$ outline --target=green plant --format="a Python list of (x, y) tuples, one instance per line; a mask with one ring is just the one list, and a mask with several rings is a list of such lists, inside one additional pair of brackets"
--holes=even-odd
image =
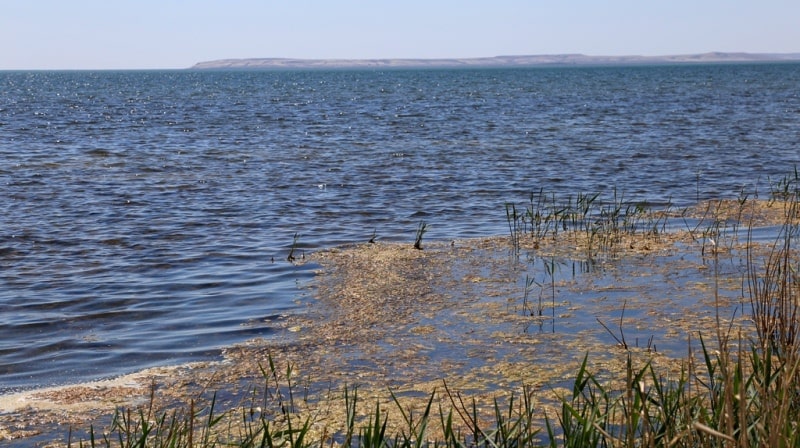
[(798, 169), (795, 165), (793, 175), (789, 176), (785, 176), (776, 182), (770, 182), (770, 201), (773, 202), (777, 200), (789, 201), (795, 199), (798, 194), (800, 194), (800, 173)]
[[(432, 392), (420, 418), (415, 420), (413, 410), (405, 410), (394, 392), (390, 391), (391, 397), (403, 417), (403, 421), (406, 429), (402, 430), (398, 436), (399, 445), (406, 447), (423, 446), (427, 441), (427, 429), (430, 422), (431, 410), (433, 401), (436, 395), (436, 391)], [(396, 442), (394, 446), (398, 446)]]
[(288, 255), (287, 257), (287, 261), (292, 262), (296, 259), (295, 258), (294, 254), (297, 247), (297, 245), (299, 237), (298, 233), (295, 233), (293, 237), (293, 241)]
[[(529, 297), (532, 287), (534, 284), (541, 287), (535, 280), (535, 279), (526, 274), (522, 308), (523, 314), (531, 316), (535, 314), (532, 308), (529, 303)], [(540, 317), (542, 314), (541, 294), (540, 295), (538, 311), (537, 313)]]
[(544, 239), (551, 229), (551, 225), (554, 220), (554, 216), (547, 204), (547, 197), (541, 188), (538, 193), (531, 192), (529, 199), (529, 205), (525, 213), (527, 220), (530, 224), (530, 230), (531, 236), (537, 240)]
[(515, 254), (519, 254), (520, 243), (521, 223), (523, 216), (518, 213), (516, 207), (513, 203), (505, 203), (506, 216), (510, 234), (511, 244)]
[(414, 245), (414, 249), (422, 250), (422, 246), (421, 244), (423, 236), (427, 230), (427, 225), (424, 221), (420, 221), (416, 233)]
[(623, 322), (625, 310), (628, 301), (624, 301), (620, 317), (618, 326), (619, 330), (619, 338), (613, 331), (609, 329), (607, 325), (598, 318), (596, 318), (597, 322), (617, 341), (618, 346), (628, 351), (629, 347), (627, 342), (625, 339), (623, 328)]

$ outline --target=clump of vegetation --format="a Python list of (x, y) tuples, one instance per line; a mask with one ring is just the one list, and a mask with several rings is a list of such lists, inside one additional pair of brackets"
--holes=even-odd
[(518, 212), (515, 204), (509, 203), (505, 205), (512, 246), (517, 252), (520, 248), (520, 235), (527, 235), (534, 240), (534, 247), (547, 237), (556, 238), (559, 233), (569, 232), (575, 237), (584, 235), (588, 254), (591, 258), (595, 252), (612, 250), (625, 235), (657, 235), (664, 232), (667, 224), (668, 209), (655, 214), (650, 205), (645, 202), (629, 202), (615, 188), (608, 199), (602, 199), (600, 193), (571, 195), (560, 199), (554, 194), (545, 193), (543, 189), (531, 193), (524, 212)]
[(770, 201), (780, 200), (789, 202), (793, 198), (800, 194), (800, 171), (799, 173), (796, 165), (794, 169), (793, 175), (785, 176), (774, 182), (770, 182)]

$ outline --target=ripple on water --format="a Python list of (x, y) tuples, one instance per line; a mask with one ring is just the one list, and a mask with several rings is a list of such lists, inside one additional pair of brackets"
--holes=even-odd
[(3, 389), (107, 376), (142, 367), (217, 356), (221, 346), (277, 332), (269, 316), (296, 311), (307, 293), (300, 287), (313, 276), (313, 267), (292, 265), (285, 260), (293, 245), (303, 255), (324, 247), (367, 241), (374, 234), (382, 241), (413, 241), (420, 220), (428, 224), (427, 240), (445, 240), (507, 233), (505, 202), (527, 205), (532, 191), (562, 196), (598, 192), (608, 201), (618, 190), (628, 201), (683, 207), (710, 197), (735, 197), (742, 191), (766, 194), (765, 182), (787, 176), (786, 169), (800, 163), (796, 132), (799, 72), (794, 64), (723, 66), (619, 67), (478, 70), (315, 71), (303, 72), (0, 72), (0, 86), (7, 100), (0, 110), (0, 265), (0, 332), (6, 336), (0, 346)]

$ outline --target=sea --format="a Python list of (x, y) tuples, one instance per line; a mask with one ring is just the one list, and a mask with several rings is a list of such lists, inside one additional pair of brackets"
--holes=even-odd
[(369, 241), (413, 242), (420, 223), (426, 223), (426, 242), (509, 234), (505, 204), (527, 202), (534, 191), (563, 196), (593, 193), (657, 207), (683, 208), (709, 198), (768, 197), (772, 182), (795, 177), (800, 158), (800, 63), (441, 69), (80, 71), (0, 71), (0, 392), (101, 379), (156, 366), (219, 359), (224, 348), (253, 338), (281, 338), (280, 321), (304, 309), (317, 265), (299, 262), (315, 251)]

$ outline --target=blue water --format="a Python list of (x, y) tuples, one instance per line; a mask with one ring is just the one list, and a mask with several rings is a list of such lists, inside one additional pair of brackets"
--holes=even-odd
[(526, 202), (531, 191), (612, 193), (616, 187), (628, 200), (681, 207), (706, 198), (735, 197), (742, 191), (767, 195), (769, 181), (791, 174), (800, 161), (800, 68), (799, 64), (723, 65), (452, 70), (0, 72), (0, 391), (106, 377), (150, 366), (216, 358), (221, 348), (247, 339), (274, 336), (277, 320), (300, 309), (314, 266), (297, 266), (285, 261), (297, 233), (299, 254), (347, 243), (367, 241), (375, 231), (382, 241), (413, 241), (419, 221), (429, 224), (426, 240), (471, 237), (507, 232), (504, 202)]

